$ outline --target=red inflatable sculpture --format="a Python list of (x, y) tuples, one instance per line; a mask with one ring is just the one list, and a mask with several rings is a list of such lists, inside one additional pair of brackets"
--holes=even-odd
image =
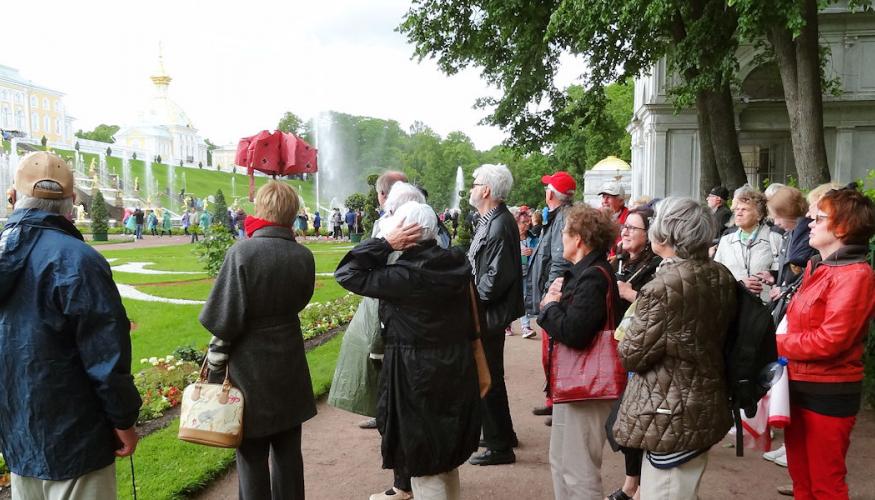
[(315, 173), (317, 169), (317, 150), (300, 138), (292, 134), (279, 131), (271, 132), (264, 130), (255, 135), (243, 138), (239, 141), (236, 154), (235, 163), (240, 166), (246, 167), (250, 179), (249, 186), (249, 200), (254, 201), (255, 189), (254, 174), (256, 170), (275, 177), (299, 173)]

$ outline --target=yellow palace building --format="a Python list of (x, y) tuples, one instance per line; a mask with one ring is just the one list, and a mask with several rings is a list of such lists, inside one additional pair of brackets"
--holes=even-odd
[(37, 85), (21, 76), (17, 69), (0, 64), (0, 129), (21, 132), (27, 137), (38, 140), (44, 137), (51, 142), (70, 143), (73, 135), (73, 117), (67, 114), (63, 101), (64, 93)]

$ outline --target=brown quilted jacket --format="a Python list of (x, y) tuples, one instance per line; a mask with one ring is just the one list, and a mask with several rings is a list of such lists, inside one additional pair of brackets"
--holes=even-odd
[(619, 354), (625, 368), (634, 373), (626, 389), (613, 430), (618, 443), (623, 446), (657, 452), (678, 452), (710, 447), (724, 437), (732, 423), (725, 378), (722, 348), (729, 324), (736, 311), (735, 285), (733, 275), (722, 265), (709, 261), (686, 260), (665, 263), (657, 272), (653, 280), (641, 289), (638, 296), (635, 314), (626, 336), (619, 345)]

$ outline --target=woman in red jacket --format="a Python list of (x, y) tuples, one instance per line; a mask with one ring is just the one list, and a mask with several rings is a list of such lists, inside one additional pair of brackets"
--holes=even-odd
[(810, 246), (820, 253), (812, 257), (805, 271), (802, 286), (789, 305), (787, 312), (787, 334), (777, 336), (778, 352), (789, 360), (791, 421), (785, 432), (787, 455), (795, 500), (848, 499), (845, 459), (850, 435), (860, 406), (862, 389), (864, 340), (875, 305), (875, 274), (866, 260), (867, 243), (875, 231), (875, 205), (855, 189), (846, 188), (827, 192), (817, 205), (815, 220), (810, 223)]

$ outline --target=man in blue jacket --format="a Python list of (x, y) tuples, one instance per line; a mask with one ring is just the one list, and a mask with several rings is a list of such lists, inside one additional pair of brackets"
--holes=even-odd
[(82, 235), (68, 219), (74, 198), (72, 173), (62, 158), (46, 152), (34, 152), (22, 158), (14, 180), (15, 209), (0, 236), (0, 341), (0, 448), (12, 474), (12, 498), (43, 499), (58, 498), (81, 499), (116, 499), (115, 457), (133, 454), (138, 438), (134, 428), (141, 402), (130, 372), (131, 356), (130, 325), (106, 260), (83, 241)]

